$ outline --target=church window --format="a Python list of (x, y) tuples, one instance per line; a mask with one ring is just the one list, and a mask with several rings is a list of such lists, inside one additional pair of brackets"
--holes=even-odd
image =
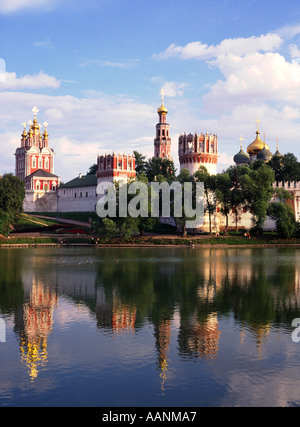
[(49, 160), (47, 157), (45, 160), (45, 169), (49, 169)]
[(36, 157), (33, 157), (32, 160), (32, 168), (34, 168), (35, 170), (36, 166)]
[(80, 196), (82, 199), (82, 192), (80, 192)]
[(86, 192), (86, 199), (88, 196), (88, 192)]

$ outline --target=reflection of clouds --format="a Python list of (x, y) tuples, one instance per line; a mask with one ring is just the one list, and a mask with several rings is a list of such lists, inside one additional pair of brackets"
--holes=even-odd
[[(299, 385), (300, 375), (299, 366), (295, 366), (295, 351), (287, 342), (279, 349), (277, 343), (268, 341), (268, 353), (265, 352), (263, 359), (255, 361), (249, 361), (248, 357), (241, 358), (243, 362), (232, 363), (226, 365), (226, 370), (222, 370), (220, 382), (225, 384), (228, 391), (221, 401), (221, 406), (277, 406), (290, 406), (298, 402), (299, 405)], [(281, 361), (275, 359), (279, 356)], [(235, 358), (235, 362), (239, 359)]]

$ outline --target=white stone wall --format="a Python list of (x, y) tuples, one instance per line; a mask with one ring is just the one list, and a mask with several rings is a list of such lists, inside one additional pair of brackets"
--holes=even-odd
[(86, 187), (66, 188), (58, 188), (58, 212), (94, 212), (97, 203), (96, 186), (90, 186)]
[(187, 162), (189, 163), (181, 163), (180, 166), (180, 170), (184, 169), (188, 169), (189, 170), (191, 175), (192, 175), (199, 170), (200, 166), (204, 166), (207, 170), (210, 175), (216, 175), (217, 173), (217, 166), (216, 164), (192, 162)]
[(57, 191), (50, 191), (46, 193), (42, 191), (39, 192), (30, 190), (25, 190), (25, 198), (23, 204), (23, 208), (24, 212), (57, 212)]

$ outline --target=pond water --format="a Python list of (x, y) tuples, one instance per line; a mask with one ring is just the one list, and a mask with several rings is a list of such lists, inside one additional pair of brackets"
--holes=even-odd
[(283, 248), (261, 249), (220, 248), (195, 249), (189, 248), (63, 248), (0, 249), (0, 371), (0, 406), (148, 407), (261, 406), (300, 406), (300, 345), (291, 322), (300, 317), (300, 250)]

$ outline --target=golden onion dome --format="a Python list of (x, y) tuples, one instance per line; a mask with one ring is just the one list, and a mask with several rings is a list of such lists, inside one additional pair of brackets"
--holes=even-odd
[(157, 111), (159, 115), (160, 114), (167, 114), (168, 112), (167, 108), (165, 107), (163, 103), (162, 103), (161, 107), (159, 107)]
[(268, 145), (260, 139), (259, 134), (260, 136), (260, 132), (258, 131), (256, 132), (257, 136), (256, 139), (247, 147), (247, 151), (249, 155), (254, 155), (258, 153), (264, 149), (265, 146), (268, 151), (270, 149)]
[(162, 98), (162, 102), (161, 107), (159, 107), (157, 111), (159, 115), (160, 114), (167, 114), (168, 112), (167, 108), (164, 105), (164, 97), (165, 93), (163, 88), (162, 87), (161, 94)]

